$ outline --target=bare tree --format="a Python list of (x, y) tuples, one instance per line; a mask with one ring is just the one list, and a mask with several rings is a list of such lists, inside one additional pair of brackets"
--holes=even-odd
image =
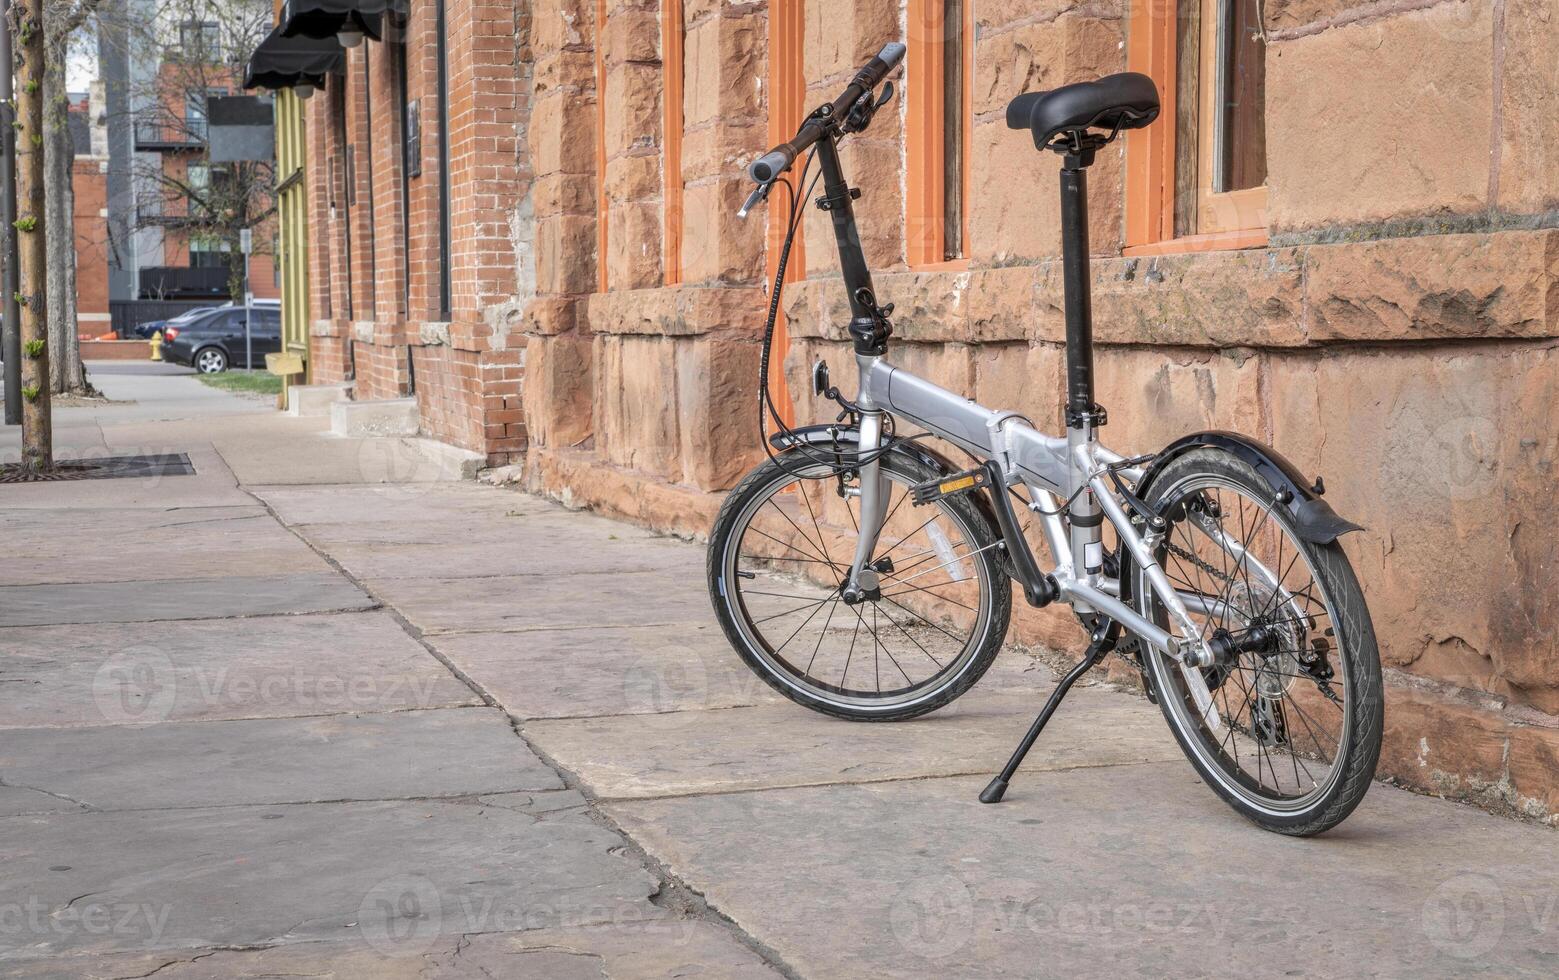
[(43, 471), (53, 467), (50, 397), (46, 277), (46, 237), (43, 138), (45, 54), (46, 50), (41, 0), (13, 0), (9, 10), (9, 27), (12, 32), (15, 82), (17, 163), (17, 216), (14, 223), (18, 238), (20, 334), (22, 350), (23, 440), (22, 467)]
[(75, 199), (73, 180), (75, 149), (69, 123), (69, 101), (64, 70), (72, 48), (101, 0), (46, 0), (44, 11), (46, 29), (47, 59), (44, 83), (44, 150), (47, 259), (47, 294), (51, 392), (58, 394), (92, 394), (80, 354), (77, 295), (77, 268), (74, 225)]

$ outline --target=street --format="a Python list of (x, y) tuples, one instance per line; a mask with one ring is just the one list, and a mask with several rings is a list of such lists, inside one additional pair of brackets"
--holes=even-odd
[[(1249, 826), (1200, 782), (1149, 701), (1101, 682), (1085, 682), (1064, 705), (998, 807), (975, 801), (1057, 679), (1045, 663), (1009, 645), (977, 688), (945, 710), (906, 724), (856, 725), (810, 713), (771, 692), (732, 653), (709, 608), (702, 547), (502, 487), (470, 482), (414, 439), (331, 436), (327, 418), (294, 418), (172, 372), (100, 363), (91, 374), (110, 402), (55, 411), (60, 456), (187, 453), (195, 475), (0, 485), (0, 974), (19, 977), (650, 977), (1413, 976), (1553, 976), (1559, 968), (1559, 871), (1553, 830), (1378, 784), (1347, 823), (1319, 839), (1287, 839)], [(15, 430), (4, 430), (0, 460), (16, 457)]]

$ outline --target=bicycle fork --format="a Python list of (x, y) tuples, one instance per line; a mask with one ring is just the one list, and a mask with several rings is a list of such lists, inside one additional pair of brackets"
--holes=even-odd
[(878, 572), (870, 563), (885, 520), (889, 489), (877, 455), (882, 443), (883, 415), (882, 411), (863, 411), (860, 418), (858, 448), (858, 458), (868, 460), (859, 466), (860, 527), (848, 577), (841, 590), (841, 597), (850, 605), (877, 596), (879, 587)]

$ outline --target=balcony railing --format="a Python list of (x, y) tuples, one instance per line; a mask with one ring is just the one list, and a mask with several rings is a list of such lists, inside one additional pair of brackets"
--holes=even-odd
[(209, 268), (177, 267), (145, 267), (140, 270), (140, 296), (145, 299), (188, 299), (225, 298), (229, 297), (228, 280), (228, 269), (219, 267)]
[(205, 144), (206, 124), (204, 119), (192, 119), (179, 123), (140, 121), (135, 125), (135, 150), (140, 151), (161, 151), (199, 148)]

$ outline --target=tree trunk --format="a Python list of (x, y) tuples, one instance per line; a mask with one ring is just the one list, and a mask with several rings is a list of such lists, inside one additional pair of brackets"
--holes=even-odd
[(23, 403), (23, 466), (41, 471), (53, 468), (50, 410), (50, 391), (46, 284), (47, 236), (43, 126), (44, 107), (45, 41), (41, 11), (42, 0), (12, 0), (11, 11), (15, 75), (17, 166), (17, 215)]
[(51, 388), (54, 393), (85, 393), (90, 390), (80, 356), (78, 325), (73, 176), (74, 148), (68, 121), (68, 96), (66, 92), (63, 60), (56, 58), (47, 67), (43, 92), (45, 105), (44, 148), (48, 268), (47, 285)]

